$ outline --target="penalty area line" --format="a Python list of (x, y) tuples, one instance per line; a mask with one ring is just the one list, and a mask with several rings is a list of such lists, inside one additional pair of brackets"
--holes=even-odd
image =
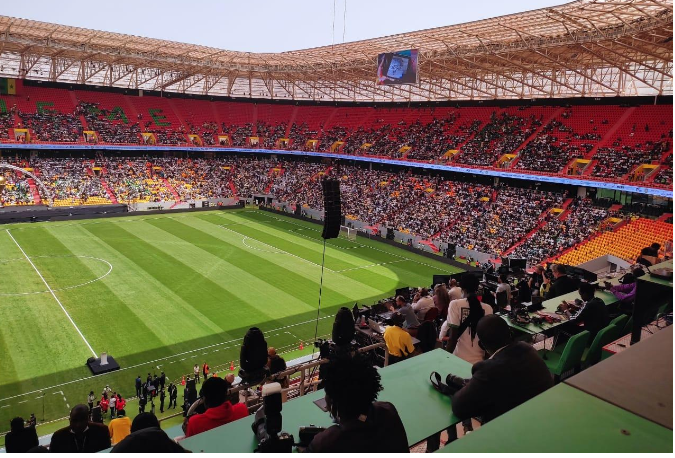
[(11, 233), (9, 229), (7, 229), (6, 232), (16, 245), (33, 268), (40, 278), (54, 299), (57, 303), (89, 349), (94, 357), (97, 357), (97, 355), (76, 324), (61, 302), (56, 295), (54, 291), (48, 283), (27, 254), (16, 240)]

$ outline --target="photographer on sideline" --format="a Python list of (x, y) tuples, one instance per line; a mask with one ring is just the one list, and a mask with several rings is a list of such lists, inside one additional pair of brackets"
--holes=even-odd
[(349, 358), (339, 358), (326, 364), (325, 379), (325, 398), (327, 407), (337, 424), (316, 435), (309, 445), (307, 451), (315, 453), (348, 453), (352, 452), (371, 453), (405, 453), (409, 451), (406, 433), (398, 413), (393, 404), (386, 402), (376, 402), (378, 392), (382, 390), (379, 373), (368, 361), (359, 355)]

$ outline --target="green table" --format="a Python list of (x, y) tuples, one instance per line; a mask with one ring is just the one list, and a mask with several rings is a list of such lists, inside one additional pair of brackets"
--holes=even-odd
[[(640, 280), (643, 281), (665, 286), (673, 287), (673, 281), (659, 278), (653, 276), (648, 273), (645, 268), (646, 274), (642, 277), (640, 277)], [(657, 269), (666, 268), (673, 269), (673, 261), (672, 259), (654, 265), (648, 268), (652, 271)]]
[[(459, 421), (452, 413), (451, 400), (434, 390), (429, 381), (429, 376), (432, 371), (437, 371), (444, 376), (450, 372), (469, 379), (472, 365), (443, 350), (438, 349), (412, 358), (380, 370), (383, 390), (377, 399), (392, 402), (397, 409), (405, 427), (409, 445), (413, 445)], [(245, 418), (179, 442), (183, 447), (194, 452), (252, 452), (257, 444), (251, 426), (253, 419), (252, 415)], [(283, 406), (283, 429), (297, 438), (299, 427), (313, 424), (319, 426), (331, 426), (332, 421), (329, 415), (318, 408), (312, 401), (322, 398), (324, 394), (322, 390), (287, 402)]]
[[(529, 323), (525, 324), (515, 323), (507, 315), (501, 315), (504, 320), (508, 323), (511, 328), (527, 334), (543, 334), (569, 321), (561, 315), (556, 316), (564, 318), (559, 322), (551, 324), (544, 322), (540, 324)], [(560, 304), (564, 301), (571, 303), (580, 298), (578, 291), (574, 291), (542, 302), (543, 309), (539, 310), (545, 313), (554, 314)], [(617, 298), (611, 293), (607, 291), (597, 290), (595, 296), (603, 300), (607, 307), (618, 302)], [(537, 314), (530, 314), (531, 317)]]
[(576, 452), (610, 452), (621, 453), (654, 452), (673, 452), (673, 431), (668, 429), (567, 385), (559, 384), (542, 394), (443, 448), (438, 452), (447, 453), (472, 452), (508, 452), (512, 453), (543, 452), (571, 453)]

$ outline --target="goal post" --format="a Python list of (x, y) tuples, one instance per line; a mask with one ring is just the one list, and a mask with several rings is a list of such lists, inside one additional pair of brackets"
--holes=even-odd
[(352, 241), (356, 241), (357, 233), (356, 229), (350, 228), (346, 226), (340, 226), (340, 231), (339, 238), (347, 239), (348, 240)]

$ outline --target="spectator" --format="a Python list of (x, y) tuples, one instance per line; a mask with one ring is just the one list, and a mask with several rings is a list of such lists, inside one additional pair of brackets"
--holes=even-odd
[(433, 298), (435, 307), (439, 310), (439, 316), (443, 318), (447, 317), (447, 313), (450, 301), (450, 297), (446, 288), (445, 284), (439, 284), (434, 287), (434, 294)]
[(554, 298), (573, 291), (577, 289), (578, 282), (567, 276), (565, 266), (561, 264), (555, 264), (552, 268), (552, 270), (554, 281), (552, 281), (547, 277), (544, 278), (544, 285), (552, 283), (548, 291), (545, 296), (546, 300)]
[(89, 422), (88, 407), (83, 404), (78, 404), (71, 410), (69, 419), (70, 425), (55, 432), (51, 438), (50, 451), (58, 453), (95, 453), (111, 447), (111, 443), (108, 428), (99, 423)]
[(196, 414), (189, 418), (187, 425), (186, 436), (189, 437), (247, 416), (248, 411), (245, 405), (240, 403), (232, 404), (227, 399), (227, 394), (230, 384), (224, 379), (216, 377), (205, 380), (202, 386), (202, 393), (204, 397), (204, 402), (207, 409), (203, 414)]
[(463, 419), (479, 417), (486, 423), (543, 392), (553, 386), (553, 380), (547, 366), (531, 345), (523, 342), (512, 342), (508, 325), (502, 318), (494, 315), (487, 315), (480, 320), (477, 327), (477, 335), (481, 345), (489, 356), (487, 360), (476, 363), (472, 369), (472, 376), (463, 388), (452, 397), (452, 407), (455, 415)]
[(461, 289), (457, 282), (458, 281), (454, 278), (450, 280), (450, 289), (448, 293), (449, 295), (450, 301), (461, 299), (463, 294)]
[(470, 273), (465, 273), (461, 278), (460, 284), (465, 298), (452, 301), (449, 306), (448, 319), (443, 323), (439, 336), (439, 340), (443, 340), (450, 330), (450, 334), (446, 349), (457, 356), (473, 364), (483, 360), (484, 352), (480, 347), (476, 338), (478, 321), (484, 316), (493, 314), (492, 307), (479, 301), (476, 295), (478, 290), (479, 283), (477, 277)]
[(389, 355), (389, 363), (393, 364), (406, 358), (411, 355), (414, 351), (411, 335), (402, 329), (404, 318), (400, 313), (396, 312), (391, 316), (392, 325), (386, 328), (383, 336), (386, 344)]
[(111, 440), (113, 446), (117, 444), (130, 434), (131, 426), (131, 419), (126, 416), (124, 409), (119, 409), (117, 418), (113, 419), (110, 423), (108, 427)]
[(130, 434), (115, 446), (110, 453), (182, 453), (186, 451), (183, 448), (171, 439), (160, 427), (159, 422), (154, 414), (150, 413), (142, 413), (135, 417), (131, 425)]
[(378, 392), (382, 390), (379, 373), (368, 361), (358, 355), (352, 358), (341, 358), (328, 363), (325, 368), (325, 396), (328, 409), (337, 424), (316, 435), (308, 447), (308, 452), (317, 453), (407, 453), (409, 449), (405, 429), (394, 405), (387, 402), (377, 402)]
[(35, 427), (31, 426), (25, 427), (23, 418), (19, 417), (11, 419), (10, 426), (10, 431), (5, 437), (5, 448), (7, 453), (27, 453), (30, 449), (39, 445), (39, 443)]
[(590, 337), (588, 343), (589, 346), (597, 334), (601, 330), (609, 324), (609, 316), (606, 305), (602, 299), (595, 297), (595, 286), (589, 283), (583, 282), (579, 285), (579, 292), (583, 304), (579, 308), (575, 304), (571, 304), (564, 301), (560, 304), (559, 309), (567, 315), (571, 323), (584, 323), (584, 329), (590, 333)]
[(95, 423), (103, 424), (104, 422), (102, 409), (100, 405), (101, 401), (97, 401), (91, 412), (91, 421)]
[(429, 296), (428, 289), (424, 288), (419, 288), (418, 294), (416, 292), (412, 306), (413, 312), (414, 310), (419, 321), (423, 321), (427, 311), (434, 307), (434, 302), (433, 298)]
[(403, 328), (407, 330), (413, 329), (417, 328), (420, 324), (415, 313), (412, 308), (412, 306), (407, 303), (404, 297), (399, 295), (395, 300), (395, 305), (389, 307), (390, 311), (400, 313), (404, 317), (404, 321)]
[(91, 390), (89, 394), (87, 399), (87, 403), (89, 407), (90, 413), (94, 406), (95, 396), (95, 395), (93, 390)]

